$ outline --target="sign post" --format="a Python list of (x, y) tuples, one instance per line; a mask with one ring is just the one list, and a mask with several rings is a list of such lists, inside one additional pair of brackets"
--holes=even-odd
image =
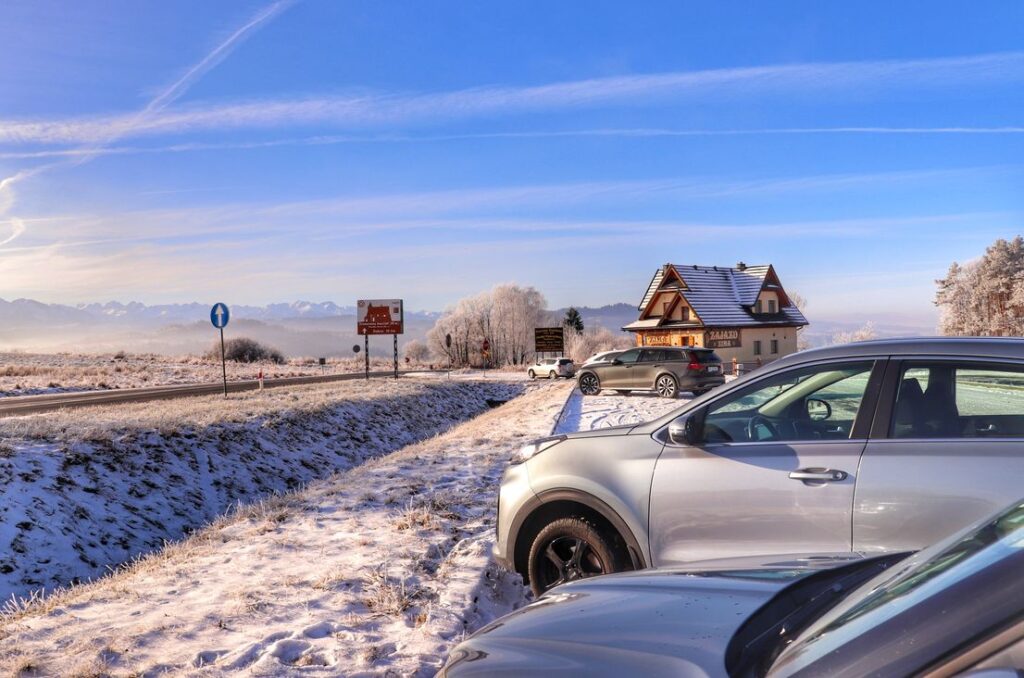
[(370, 335), (393, 335), (394, 355), (394, 377), (398, 378), (398, 346), (397, 335), (404, 333), (404, 316), (403, 301), (399, 299), (386, 299), (382, 300), (357, 300), (357, 334), (364, 336), (365, 362), (366, 379), (369, 379), (369, 362), (368, 339)]
[(449, 367), (448, 365), (447, 379), (450, 380), (450, 373), (452, 365), (451, 348), (452, 342), (452, 338), (450, 332), (445, 335), (446, 352), (448, 356)]
[(368, 339), (368, 335), (364, 335), (364, 353), (365, 375), (365, 379), (369, 381), (369, 367), (370, 369), (369, 360)]
[(227, 395), (226, 362), (224, 336), (224, 328), (228, 324), (230, 317), (229, 309), (226, 304), (218, 302), (214, 304), (211, 310), (210, 317), (212, 325), (219, 330), (220, 338), (222, 361), (223, 391), (226, 398)]

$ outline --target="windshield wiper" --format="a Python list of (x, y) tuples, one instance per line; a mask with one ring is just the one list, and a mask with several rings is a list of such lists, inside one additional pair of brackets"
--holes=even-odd
[(849, 593), (876, 575), (907, 557), (910, 553), (897, 553), (864, 560), (813, 574), (798, 581), (782, 590), (746, 620), (730, 641), (726, 651), (726, 667), (728, 674), (734, 678), (750, 678), (763, 676), (772, 660), (812, 622), (844, 599)]

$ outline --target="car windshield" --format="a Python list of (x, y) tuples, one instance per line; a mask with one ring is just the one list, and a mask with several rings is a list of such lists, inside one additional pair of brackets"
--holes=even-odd
[[(812, 623), (782, 652), (772, 666), (769, 676), (779, 678), (800, 674), (819, 675), (831, 673), (825, 663), (847, 654), (865, 653), (864, 643), (854, 650), (850, 646), (874, 631), (885, 637), (887, 631), (883, 626), (892, 619), (909, 611), (921, 613), (909, 618), (918, 625), (945, 615), (944, 625), (915, 646), (914, 638), (884, 638), (878, 643), (903, 641), (907, 645), (888, 649), (892, 652), (928, 657), (928, 642), (940, 647), (951, 643), (941, 632), (950, 629), (960, 643), (970, 639), (966, 627), (973, 623), (985, 626), (977, 613), (967, 620), (947, 613), (950, 608), (945, 604), (933, 615), (928, 601), (946, 597), (949, 591), (978, 574), (983, 588), (969, 597), (977, 604), (981, 598), (1007, 599), (1007, 592), (993, 572), (1009, 571), (1015, 579), (1024, 551), (1024, 499), (979, 526), (974, 526), (915, 555), (877, 576), (854, 591), (844, 600)], [(1001, 614), (998, 603), (982, 602), (984, 608), (995, 610), (994, 615)], [(1011, 595), (1007, 605), (1019, 614), (1018, 604)]]

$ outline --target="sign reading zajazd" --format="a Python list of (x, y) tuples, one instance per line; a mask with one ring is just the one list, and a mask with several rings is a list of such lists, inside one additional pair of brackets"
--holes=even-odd
[(399, 299), (388, 299), (384, 300), (358, 300), (357, 305), (357, 334), (362, 335), (395, 335), (404, 333), (404, 324), (403, 301)]
[(722, 329), (718, 330), (707, 331), (705, 334), (704, 346), (711, 349), (740, 347), (740, 329)]
[(553, 352), (560, 353), (564, 352), (564, 327), (549, 327), (547, 328), (535, 328), (535, 352)]

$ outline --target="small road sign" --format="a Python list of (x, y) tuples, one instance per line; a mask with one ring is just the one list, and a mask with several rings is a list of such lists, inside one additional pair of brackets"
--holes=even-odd
[(211, 307), (210, 317), (212, 325), (219, 330), (222, 359), (223, 390), (225, 397), (228, 395), (226, 372), (226, 364), (224, 334), (224, 329), (228, 324), (230, 317), (229, 307), (225, 303), (218, 302)]
[(229, 307), (226, 304), (218, 302), (212, 306), (210, 316), (211, 322), (215, 328), (222, 329), (228, 325), (230, 317)]
[(450, 333), (449, 333), (445, 335), (445, 344), (447, 348), (450, 348), (452, 344), (452, 338)]
[(361, 348), (358, 344), (354, 344), (356, 345), (353, 345), (352, 349), (355, 354), (357, 354), (360, 352)]

